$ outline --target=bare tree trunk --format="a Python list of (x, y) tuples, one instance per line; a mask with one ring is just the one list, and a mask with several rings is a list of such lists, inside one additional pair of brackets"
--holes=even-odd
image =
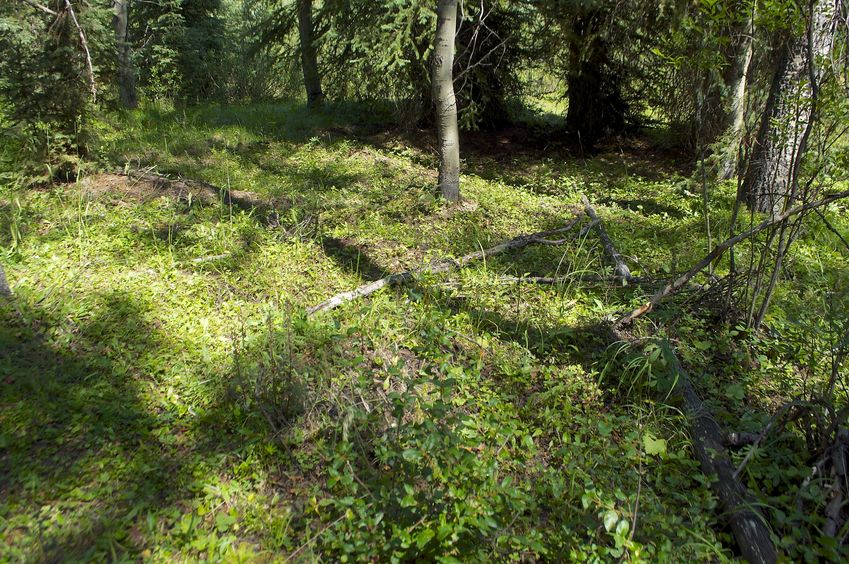
[(435, 37), (432, 70), (433, 98), (436, 104), (436, 116), (440, 158), (438, 184), (442, 194), (448, 201), (454, 202), (460, 199), (459, 178), (460, 167), (459, 146), (459, 135), (457, 117), (457, 106), (453, 83), (453, 69), (454, 47), (457, 19), (457, 0), (438, 0), (437, 11), (437, 27)]
[(301, 60), (308, 107), (315, 107), (321, 104), (324, 96), (321, 85), (321, 81), (318, 66), (312, 17), (312, 0), (298, 0), (297, 4)]
[(750, 14), (744, 30), (739, 34), (733, 60), (725, 79), (729, 92), (729, 107), (726, 126), (729, 138), (720, 162), (720, 176), (723, 180), (735, 177), (738, 171), (738, 149), (742, 136), (745, 124), (745, 103), (748, 84), (749, 71), (753, 54), (753, 18), (754, 14)]
[(778, 63), (757, 137), (743, 182), (742, 191), (748, 205), (753, 211), (773, 213), (780, 213), (790, 202), (796, 170), (804, 155), (809, 126), (814, 118), (814, 91), (819, 74), (816, 70), (816, 59), (828, 54), (832, 43), (834, 6), (833, 0), (812, 0), (808, 36), (788, 39), (780, 52)]
[(112, 22), (115, 34), (118, 70), (118, 80), (121, 103), (127, 108), (133, 109), (137, 107), (138, 103), (135, 84), (135, 76), (131, 54), (131, 46), (128, 40), (129, 6), (131, 0), (113, 0), (112, 8), (113, 12)]

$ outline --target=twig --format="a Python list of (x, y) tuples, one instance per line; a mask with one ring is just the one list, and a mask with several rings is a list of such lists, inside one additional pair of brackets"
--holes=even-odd
[(669, 282), (659, 291), (650, 298), (648, 302), (617, 320), (613, 327), (617, 330), (630, 323), (635, 319), (650, 311), (660, 303), (675, 293), (701, 271), (724, 253), (728, 249), (739, 242), (749, 238), (766, 229), (779, 224), (792, 217), (813, 209), (825, 206), (849, 196), (849, 190), (831, 194), (817, 201), (793, 208), (764, 221), (751, 229), (728, 239), (718, 245), (709, 253), (689, 270), (678, 278)]

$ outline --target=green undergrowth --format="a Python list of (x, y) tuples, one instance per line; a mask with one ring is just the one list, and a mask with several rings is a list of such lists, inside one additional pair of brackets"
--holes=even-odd
[[(150, 168), (290, 202), (275, 220), (228, 206), (134, 194), (107, 184), (94, 166), (75, 183), (34, 190), (9, 180), (0, 191), (2, 260), (15, 297), (0, 304), (0, 560), (413, 560), (725, 560), (735, 558), (734, 545), (691, 451), (683, 415), (663, 401), (665, 377), (661, 357), (612, 345), (604, 327), (615, 314), (642, 303), (655, 286), (631, 288), (581, 281), (581, 274), (609, 272), (594, 231), (558, 246), (538, 245), (386, 291), (310, 318), (305, 309), (356, 285), (441, 258), (463, 255), (522, 234), (559, 227), (576, 214), (582, 193), (594, 202), (608, 232), (638, 275), (664, 277), (683, 270), (708, 251), (699, 190), (668, 157), (643, 157), (638, 149), (609, 151), (587, 160), (556, 154), (469, 155), (464, 162), (463, 203), (449, 208), (437, 199), (429, 131), (418, 140), (379, 132), (379, 118), (359, 122), (354, 108), (330, 106), (314, 115), (293, 104), (170, 110), (149, 108), (99, 124), (101, 168)], [(681, 303), (660, 309), (654, 319), (675, 341), (704, 394), (728, 422), (739, 418), (741, 401), (753, 415), (743, 423), (756, 429), (778, 402), (799, 392), (798, 351), (787, 350), (787, 339), (749, 334), (731, 324), (722, 330)], [(798, 244), (769, 322), (774, 332), (803, 330), (802, 318), (816, 322), (811, 297), (846, 284), (845, 254), (829, 230), (814, 224)], [(775, 527), (776, 540), (791, 557), (828, 555), (829, 547), (797, 526), (771, 461), (758, 456), (746, 472), (749, 486), (787, 517)], [(715, 241), (727, 232), (733, 186), (713, 187), (710, 218)], [(501, 276), (561, 276), (557, 286), (505, 282)], [(806, 466), (786, 437), (784, 467), (800, 473)], [(828, 215), (846, 232), (835, 210)]]

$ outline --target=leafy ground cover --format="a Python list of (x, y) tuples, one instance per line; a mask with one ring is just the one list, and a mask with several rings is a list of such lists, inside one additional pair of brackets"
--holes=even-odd
[[(625, 288), (583, 280), (581, 275), (609, 270), (593, 231), (560, 246), (533, 246), (444, 275), (426, 277), (314, 317), (305, 308), (368, 280), (487, 247), (518, 235), (558, 227), (574, 216), (583, 193), (595, 204), (611, 236), (639, 275), (663, 277), (682, 270), (708, 251), (700, 187), (687, 177), (687, 164), (634, 140), (582, 159), (524, 137), (522, 132), (468, 138), (460, 206), (448, 208), (435, 197), (435, 161), (428, 132), (382, 133), (378, 111), (365, 123), (356, 107), (330, 106), (312, 115), (294, 104), (173, 110), (150, 107), (100, 125), (99, 168), (151, 168), (286, 202), (273, 216), (218, 203), (160, 195), (143, 182), (91, 168), (75, 182), (32, 191), (8, 180), (1, 190), (3, 260), (15, 297), (0, 303), (0, 560), (170, 560), (541, 559), (724, 560), (736, 558), (713, 497), (691, 454), (684, 417), (658, 394), (665, 374), (662, 359), (611, 344), (601, 328), (614, 314), (640, 304), (652, 287)], [(818, 341), (794, 348), (788, 335), (824, 324), (832, 295), (847, 283), (846, 252), (831, 231), (813, 223), (797, 246), (766, 335), (754, 336), (731, 324), (723, 328), (683, 302), (660, 310), (652, 319), (675, 341), (704, 394), (722, 419), (743, 431), (762, 427), (773, 408), (817, 375)], [(793, 435), (781, 435), (747, 465), (744, 478), (767, 509), (780, 547), (792, 558), (836, 557), (798, 501), (820, 495), (798, 486), (807, 469)], [(712, 188), (710, 217), (713, 233), (727, 233), (734, 186)], [(561, 276), (561, 284), (504, 283), (500, 276)], [(846, 217), (830, 209), (827, 217), (845, 234)]]

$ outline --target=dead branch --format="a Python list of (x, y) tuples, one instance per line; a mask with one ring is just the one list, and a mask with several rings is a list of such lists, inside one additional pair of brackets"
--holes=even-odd
[(793, 208), (764, 221), (751, 229), (728, 239), (718, 245), (708, 254), (688, 271), (676, 279), (669, 282), (659, 291), (650, 298), (648, 302), (625, 315), (615, 322), (614, 329), (618, 330), (630, 323), (635, 319), (650, 311), (660, 303), (677, 292), (695, 276), (714, 261), (721, 257), (724, 252), (736, 244), (751, 237), (792, 217), (814, 209), (822, 207), (842, 199), (849, 197), (849, 190), (831, 194), (819, 200)]
[[(497, 278), (497, 282), (506, 284), (513, 283), (531, 283), (543, 285), (557, 285), (581, 282), (617, 285), (622, 287), (622, 279), (615, 276), (608, 276), (592, 274), (582, 274), (580, 275), (568, 275), (553, 277), (529, 276), (522, 277), (508, 276), (501, 276)], [(628, 284), (651, 284), (659, 281), (641, 277), (631, 277)]]
[(699, 397), (670, 344), (665, 340), (660, 343), (668, 364), (675, 373), (677, 382), (673, 396), (682, 406), (690, 421), (690, 431), (694, 452), (701, 465), (704, 474), (715, 479), (712, 483), (712, 488), (718, 499), (743, 556), (748, 562), (767, 563), (776, 562), (777, 556), (766, 523), (751, 503), (747, 490), (739, 481), (722, 443), (722, 436), (719, 426)]
[(56, 16), (59, 14), (57, 12), (33, 0), (20, 0), (23, 2), (49, 15)]
[(65, 8), (77, 29), (81, 44), (84, 51), (87, 71), (92, 101), (96, 101), (97, 91), (95, 79), (91, 57), (85, 33), (84, 32), (78, 21), (70, 0), (65, 0)]
[(632, 278), (630, 271), (624, 260), (613, 244), (595, 210), (586, 197), (582, 195), (582, 201), (585, 207), (585, 210), (589, 217), (595, 222), (598, 233), (604, 249), (614, 266), (614, 271), (615, 277), (620, 279), (626, 283), (630, 283)]
[(414, 276), (422, 274), (435, 274), (460, 268), (472, 262), (500, 254), (509, 251), (521, 249), (531, 244), (546, 240), (550, 237), (570, 230), (582, 219), (580, 214), (562, 227), (553, 230), (527, 235), (523, 235), (485, 250), (470, 253), (454, 260), (444, 260), (429, 266), (388, 276), (361, 286), (353, 290), (338, 294), (308, 309), (309, 315), (331, 310), (347, 302), (370, 295), (385, 287), (400, 284), (411, 280)]

